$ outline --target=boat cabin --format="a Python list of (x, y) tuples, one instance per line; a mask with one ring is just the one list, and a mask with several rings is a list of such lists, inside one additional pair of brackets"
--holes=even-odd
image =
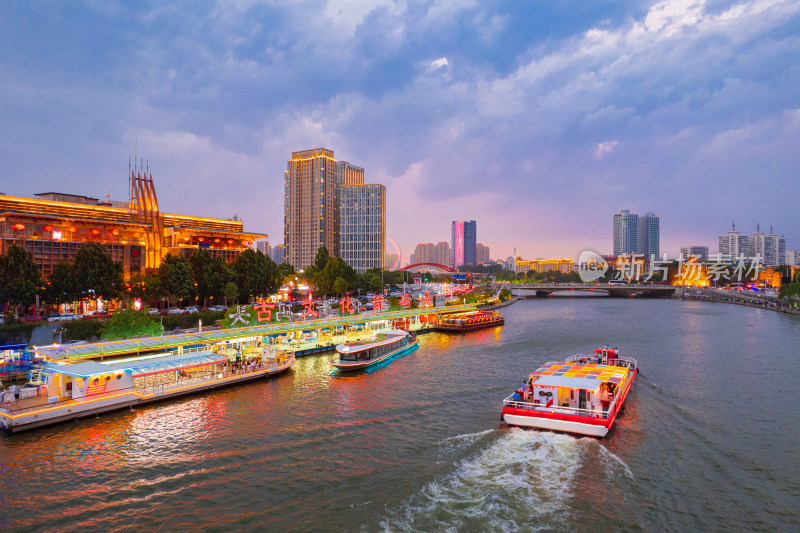
[(67, 398), (80, 399), (99, 394), (115, 392), (136, 392), (149, 393), (156, 389), (167, 389), (188, 383), (199, 378), (208, 378), (222, 372), (227, 360), (227, 355), (208, 352), (196, 352), (188, 354), (148, 356), (112, 362), (85, 362), (69, 364), (48, 364), (42, 370), (40, 375), (35, 377), (39, 385), (47, 388), (47, 397), (62, 399)]
[(368, 361), (375, 358), (403, 347), (408, 344), (408, 337), (406, 331), (390, 331), (376, 334), (366, 342), (352, 342), (338, 345), (336, 349), (339, 355), (339, 361)]
[(562, 410), (593, 417), (607, 412), (616, 397), (620, 385), (625, 379), (629, 371), (626, 367), (593, 363), (547, 363), (532, 373), (529, 378), (527, 390), (523, 390), (522, 400), (536, 408), (552, 409), (556, 412)]

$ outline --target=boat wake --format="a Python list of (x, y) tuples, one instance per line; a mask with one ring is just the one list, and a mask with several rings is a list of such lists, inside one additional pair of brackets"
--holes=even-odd
[[(586, 446), (581, 441), (569, 436), (543, 432), (515, 429), (501, 432), (499, 438), (489, 446), (457, 464), (455, 471), (429, 483), (418, 493), (413, 495), (378, 523), (385, 531), (406, 530), (523, 530), (549, 529), (567, 526), (568, 505)], [(470, 440), (481, 438), (484, 434), (479, 433), (453, 438)]]

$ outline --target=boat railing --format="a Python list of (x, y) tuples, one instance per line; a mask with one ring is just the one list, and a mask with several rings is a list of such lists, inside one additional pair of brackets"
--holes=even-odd
[(608, 410), (596, 410), (580, 408), (551, 405), (549, 408), (544, 405), (520, 400), (514, 400), (512, 395), (503, 400), (504, 406), (519, 409), (526, 409), (540, 412), (544, 412), (558, 414), (564, 414), (595, 418), (607, 418), (609, 413), (613, 412), (613, 403)]
[[(565, 362), (571, 363), (588, 364), (592, 363), (597, 364), (601, 362), (601, 357), (596, 355), (576, 354), (565, 359)], [(625, 357), (617, 355), (613, 357), (613, 365), (616, 366), (625, 367), (634, 370), (638, 367), (638, 362), (636, 359), (629, 357)]]
[[(294, 362), (295, 357), (291, 354), (282, 361), (266, 362), (253, 366), (244, 365), (236, 369), (229, 368), (220, 372), (213, 372), (199, 376), (191, 377), (186, 377), (177, 381), (145, 386), (134, 386), (76, 399), (70, 398), (61, 398), (57, 401), (24, 407), (14, 405), (8, 396), (10, 392), (6, 391), (4, 396), (0, 396), (0, 412), (17, 415), (44, 409), (57, 407), (63, 405), (90, 400), (101, 399), (109, 394), (118, 395), (129, 393), (145, 395), (159, 395), (177, 389), (212, 381), (264, 371), (275, 371), (287, 368)], [(21, 399), (36, 396), (47, 396), (46, 386), (36, 388), (21, 388)], [(31, 393), (26, 395), (23, 391)]]

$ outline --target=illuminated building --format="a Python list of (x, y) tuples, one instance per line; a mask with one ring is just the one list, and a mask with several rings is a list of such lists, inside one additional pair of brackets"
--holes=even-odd
[(638, 232), (639, 228), (638, 219), (638, 214), (623, 209), (620, 213), (614, 215), (613, 220), (613, 256), (619, 256), (624, 254), (639, 253), (639, 243)]
[(372, 268), (383, 268), (383, 260), (385, 255), (386, 231), (385, 227), (386, 213), (386, 188), (380, 184), (360, 184), (356, 185), (341, 185), (337, 187), (337, 203), (339, 208), (338, 247), (338, 256), (359, 273), (363, 273)]
[(787, 264), (787, 260), (785, 239), (771, 232), (765, 235), (757, 224), (757, 231), (750, 236), (741, 234), (736, 230), (733, 224), (733, 229), (718, 238), (719, 248), (719, 253), (723, 258), (734, 259), (739, 257), (752, 258), (758, 256), (764, 265), (771, 266), (779, 266)]
[(565, 274), (574, 272), (574, 261), (568, 258), (548, 259), (524, 260), (518, 255), (514, 262), (514, 270), (516, 274), (521, 273), (525, 274), (530, 271), (541, 272), (558, 271)]
[(151, 177), (140, 170), (133, 169), (130, 176), (130, 197), (128, 202), (110, 201), (84, 196), (51, 192), (38, 194), (33, 199), (0, 195), (0, 254), (5, 254), (10, 244), (17, 244), (32, 253), (34, 262), (41, 266), (43, 278), (48, 279), (55, 265), (61, 261), (73, 262), (78, 249), (86, 242), (101, 243), (109, 252), (113, 260), (122, 263), (125, 277), (157, 268), (165, 255), (170, 253), (187, 257), (196, 249), (206, 249), (212, 257), (220, 256), (230, 263), (257, 238), (265, 238), (264, 234), (244, 233), (242, 221), (163, 213), (159, 209)]
[(451, 267), (456, 268), (466, 265), (475, 265), (477, 261), (476, 221), (453, 221), (451, 228), (451, 244), (452, 258)]
[(284, 182), (284, 243), (286, 247), (287, 261), (299, 270), (313, 263), (318, 249), (324, 245), (332, 255), (336, 250), (335, 213), (336, 164), (333, 151), (323, 148), (292, 152), (292, 158), (287, 163)]

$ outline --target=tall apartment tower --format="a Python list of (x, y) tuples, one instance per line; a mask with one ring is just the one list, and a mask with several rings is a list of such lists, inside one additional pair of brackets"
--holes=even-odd
[(431, 243), (419, 243), (415, 248), (414, 256), (415, 260), (415, 263), (436, 263), (436, 247)]
[(638, 214), (623, 209), (620, 213), (614, 215), (613, 220), (613, 255), (618, 256), (625, 254), (639, 253), (639, 240), (638, 236), (639, 222)]
[(435, 245), (434, 260), (433, 262), (438, 264), (445, 265), (449, 266), (451, 259), (451, 250), (450, 245), (446, 242), (441, 241)]
[(337, 195), (339, 231), (337, 241), (338, 256), (361, 274), (372, 268), (384, 268), (386, 233), (386, 188), (381, 184), (363, 184), (357, 185), (341, 185), (337, 187)]
[(452, 258), (451, 267), (456, 268), (466, 265), (473, 265), (477, 264), (477, 256), (476, 221), (453, 221), (451, 228), (451, 244)]
[(299, 270), (313, 263), (318, 249), (324, 245), (333, 254), (336, 248), (335, 219), (335, 194), (336, 164), (333, 151), (323, 148), (292, 152), (292, 158), (287, 163), (284, 182), (284, 242), (286, 247), (287, 261)]
[(659, 217), (652, 212), (648, 212), (638, 218), (638, 253), (642, 254), (648, 261), (652, 255), (658, 260), (660, 252), (660, 238)]

